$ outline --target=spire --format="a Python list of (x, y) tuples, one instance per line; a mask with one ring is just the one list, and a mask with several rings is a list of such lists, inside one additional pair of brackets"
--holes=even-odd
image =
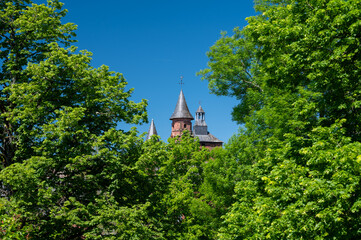
[(175, 109), (171, 117), (170, 116), (170, 120), (177, 119), (189, 119), (193, 120), (194, 119), (192, 115), (190, 113), (185, 99), (182, 89), (181, 91)]
[(201, 106), (201, 104), (196, 112), (197, 113), (205, 113)]
[(152, 135), (158, 135), (157, 133), (153, 119), (152, 119), (149, 129), (146, 139), (147, 140), (149, 140), (150, 139)]

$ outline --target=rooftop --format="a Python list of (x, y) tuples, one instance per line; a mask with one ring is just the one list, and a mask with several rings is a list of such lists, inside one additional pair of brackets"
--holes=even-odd
[(182, 89), (179, 95), (178, 101), (177, 103), (174, 111), (170, 118), (170, 120), (177, 119), (189, 119), (193, 120), (194, 119), (189, 110), (187, 105)]

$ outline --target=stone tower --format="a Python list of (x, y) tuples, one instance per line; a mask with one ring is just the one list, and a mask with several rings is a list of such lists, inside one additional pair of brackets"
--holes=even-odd
[(172, 128), (171, 137), (180, 136), (183, 132), (183, 131), (187, 130), (192, 133), (192, 122), (190, 122), (194, 119), (193, 117), (190, 113), (187, 105), (182, 89), (179, 95), (177, 104), (174, 111), (170, 118), (171, 121), (172, 119)]

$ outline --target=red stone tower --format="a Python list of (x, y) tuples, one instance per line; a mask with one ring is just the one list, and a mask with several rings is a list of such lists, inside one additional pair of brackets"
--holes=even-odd
[(192, 122), (190, 122), (194, 119), (193, 117), (190, 113), (187, 105), (182, 89), (181, 91), (175, 109), (173, 113), (170, 118), (171, 121), (172, 119), (172, 128), (171, 137), (182, 135), (183, 131), (187, 130), (192, 133)]

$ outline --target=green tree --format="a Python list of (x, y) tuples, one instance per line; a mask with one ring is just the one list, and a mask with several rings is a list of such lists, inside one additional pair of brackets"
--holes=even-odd
[(219, 231), (218, 238), (223, 239), (328, 239), (356, 239), (360, 237), (359, 231), (360, 227), (359, 221), (361, 192), (360, 177), (360, 158), (361, 154), (359, 142), (351, 142), (349, 138), (344, 136), (344, 130), (340, 122), (330, 127), (316, 127), (306, 135), (293, 131), (285, 135), (285, 139), (269, 138), (264, 157), (260, 158), (249, 168), (248, 179), (237, 182), (235, 190), (236, 201), (224, 217), (224, 226)]
[(359, 108), (360, 104), (360, 54), (359, 50), (361, 26), (360, 19), (360, 0), (333, 0), (313, 1), (306, 0), (298, 1), (260, 0), (255, 3), (255, 8), (260, 14), (256, 16), (247, 18), (248, 24), (243, 30), (235, 28), (233, 36), (223, 35), (211, 49), (208, 53), (209, 61), (209, 68), (200, 72), (204, 79), (208, 80), (210, 89), (216, 94), (234, 96), (241, 100), (240, 104), (234, 108), (233, 116), (235, 120), (244, 123), (244, 117), (261, 108), (268, 102), (267, 97), (274, 92), (268, 90), (275, 88), (296, 92), (302, 88), (321, 94), (319, 98), (314, 100), (318, 107), (318, 115), (324, 118), (324, 126), (330, 126), (338, 119), (344, 118), (348, 120), (344, 124), (347, 134), (355, 140), (359, 140), (360, 128), (358, 121), (360, 114)]
[(143, 154), (138, 162), (139, 166), (143, 173), (147, 175), (149, 180), (147, 187), (152, 190), (149, 196), (150, 206), (148, 209), (148, 215), (157, 219), (157, 227), (162, 230), (164, 239), (213, 239), (215, 235), (216, 224), (218, 220), (216, 207), (201, 189), (204, 181), (204, 166), (213, 161), (210, 157), (214, 154), (206, 149), (200, 147), (199, 141), (186, 132), (180, 138), (170, 138), (167, 144), (160, 141), (156, 138), (146, 141)]
[(138, 124), (146, 121), (146, 100), (138, 103), (129, 100), (133, 89), (125, 90), (127, 83), (122, 75), (111, 71), (105, 66), (96, 69), (90, 66), (91, 53), (86, 51), (77, 51), (76, 47), (70, 46), (73, 40), (75, 25), (60, 23), (66, 12), (58, 1), (49, 1), (47, 5), (41, 4), (34, 4), (29, 1), (11, 0), (0, 2), (0, 27), (1, 64), (0, 81), (1, 87), (0, 144), (2, 165), (0, 174), (1, 198), (0, 212), (4, 221), (10, 222), (12, 227), (1, 226), (0, 236), (11, 238), (28, 236), (34, 239), (82, 239), (86, 237), (90, 239), (104, 238), (113, 239), (137, 239), (148, 236), (157, 236), (157, 231), (153, 229), (152, 219), (146, 216), (146, 195), (142, 194), (141, 187), (146, 180), (137, 170), (136, 163), (142, 152), (143, 140), (138, 137), (135, 129), (128, 131), (116, 130), (117, 123), (121, 122)]
[[(62, 4), (57, 1), (49, 2), (49, 6), (41, 5), (34, 5), (30, 6), (31, 1), (1, 1), (0, 6), (0, 45), (1, 49), (0, 56), (1, 67), (0, 76), (1, 96), (0, 94), (1, 117), (0, 121), (1, 157), (2, 168), (8, 166), (15, 161), (15, 155), (18, 136), (14, 135), (20, 123), (12, 121), (11, 113), (17, 106), (10, 101), (10, 88), (16, 84), (28, 83), (29, 79), (28, 73), (23, 70), (27, 67), (28, 63), (38, 63), (46, 58), (44, 54), (50, 52), (51, 45), (48, 43), (55, 42), (65, 46), (69, 46), (75, 33), (76, 25), (69, 23), (62, 25), (61, 18), (66, 15), (66, 10), (61, 10)], [(32, 141), (29, 139), (28, 151), (31, 151)], [(34, 122), (28, 122), (30, 129)], [(24, 141), (27, 142), (27, 136), (23, 135)], [(49, 88), (48, 96), (53, 89)]]
[(204, 79), (208, 80), (210, 89), (218, 95), (231, 95), (241, 100), (240, 104), (234, 108), (233, 118), (240, 123), (244, 123), (244, 129), (231, 140), (230, 149), (239, 166), (237, 172), (242, 177), (235, 180), (235, 201), (224, 217), (224, 226), (219, 230), (218, 237), (222, 239), (354, 239), (360, 237), (358, 219), (361, 187), (359, 177), (360, 113), (359, 109), (361, 96), (360, 91), (360, 22), (361, 5), (359, 0), (284, 1), (272, 0), (258, 0), (254, 6), (260, 15), (248, 18), (248, 25), (242, 30), (235, 28), (233, 36), (223, 35), (211, 49), (209, 53), (209, 68), (200, 72)]

